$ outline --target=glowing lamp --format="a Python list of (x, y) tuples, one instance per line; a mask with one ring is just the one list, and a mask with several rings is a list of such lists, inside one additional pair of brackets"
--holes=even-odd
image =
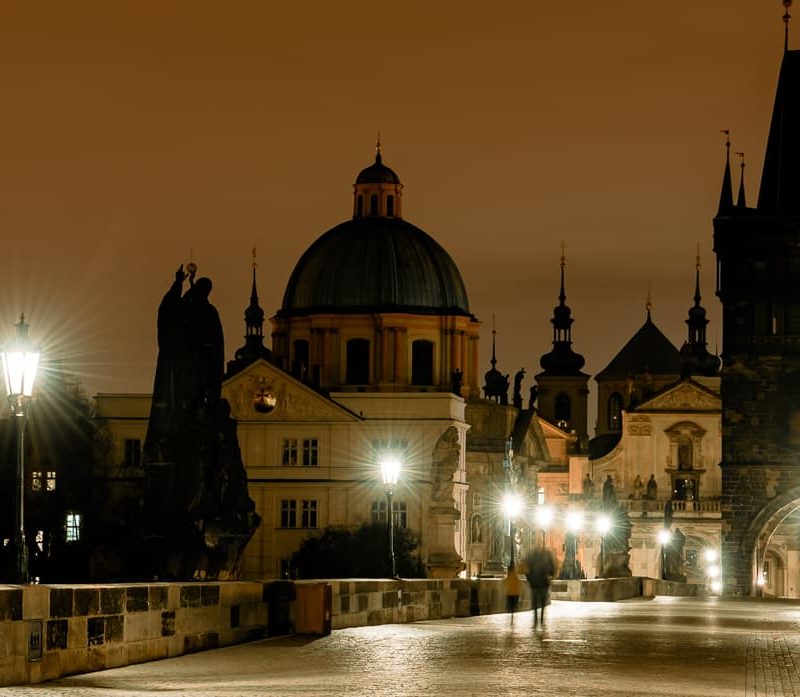
[(539, 527), (545, 529), (551, 525), (554, 519), (554, 512), (551, 506), (541, 505), (536, 507), (535, 518), (536, 522)]
[(571, 532), (575, 533), (580, 531), (583, 528), (584, 520), (582, 511), (573, 510), (568, 512), (565, 520), (567, 529)]
[(518, 494), (508, 493), (503, 497), (503, 509), (510, 518), (515, 518), (522, 512), (523, 506), (522, 498)]
[(7, 393), (11, 401), (21, 401), (21, 398), (31, 397), (37, 372), (40, 354), (37, 348), (31, 344), (28, 338), (28, 325), (24, 322), (24, 313), (20, 318), (20, 322), (16, 325), (17, 331), (15, 339), (4, 347), (2, 354), (3, 369)]
[(611, 530), (612, 524), (610, 516), (606, 515), (599, 515), (596, 519), (595, 523), (597, 532), (603, 535), (607, 534)]

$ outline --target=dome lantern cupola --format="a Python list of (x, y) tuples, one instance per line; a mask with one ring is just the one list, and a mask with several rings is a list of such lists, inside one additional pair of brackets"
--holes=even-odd
[(402, 191), (403, 187), (396, 173), (382, 162), (380, 137), (377, 138), (375, 162), (361, 171), (358, 175), (354, 187), (354, 205), (353, 219), (379, 216), (397, 218), (402, 218)]
[(571, 327), (574, 321), (571, 315), (571, 310), (566, 303), (565, 285), (564, 281), (565, 273), (565, 256), (562, 249), (560, 277), (561, 281), (559, 299), (559, 305), (554, 308), (551, 322), (553, 326), (553, 350), (543, 355), (540, 360), (540, 364), (544, 371), (548, 373), (561, 375), (570, 374), (578, 374), (586, 362), (583, 356), (574, 352), (571, 347)]

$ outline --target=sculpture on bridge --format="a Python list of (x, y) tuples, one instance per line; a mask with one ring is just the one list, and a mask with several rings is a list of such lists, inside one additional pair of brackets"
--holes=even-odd
[[(194, 268), (187, 275), (181, 266), (176, 273), (174, 282), (163, 298), (158, 311), (158, 355), (150, 417), (143, 455), (146, 486), (143, 501), (143, 544), (133, 564), (148, 577), (183, 579), (226, 579), (235, 577), (243, 550), (261, 520), (247, 491), (247, 481), (238, 442), (236, 423), (231, 417), (230, 405), (221, 396), (224, 351), (222, 328), (217, 311), (208, 299), (212, 285), (208, 278), (194, 279)], [(189, 289), (183, 294), (183, 285), (188, 277)]]

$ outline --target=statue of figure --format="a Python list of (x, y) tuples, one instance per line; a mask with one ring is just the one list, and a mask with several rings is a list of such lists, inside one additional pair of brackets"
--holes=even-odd
[(454, 502), (452, 494), (453, 476), (458, 467), (460, 458), (460, 449), (458, 431), (454, 426), (450, 426), (442, 434), (434, 447), (432, 469), (432, 478), (433, 484), (431, 496), (432, 501), (439, 504), (448, 503), (454, 506)]
[(509, 373), (502, 376), (500, 388), (500, 405), (508, 405), (508, 393), (510, 382), (509, 377)]
[(523, 366), (515, 375), (514, 381), (513, 402), (514, 407), (522, 410), (522, 401), (521, 384), (525, 374), (525, 370)]
[(534, 384), (530, 388), (528, 407), (529, 410), (533, 410), (538, 397), (538, 386)]
[(672, 502), (668, 500), (665, 504), (664, 509), (664, 521), (663, 525), (665, 529), (669, 530), (671, 526), (673, 515), (673, 509)]
[[(235, 577), (241, 553), (260, 521), (247, 491), (247, 480), (239, 448), (235, 422), (230, 416), (230, 405), (221, 396), (223, 369), (223, 334), (217, 311), (208, 300), (212, 285), (209, 279), (194, 280), (194, 271), (187, 275), (181, 266), (176, 273), (174, 282), (163, 298), (158, 311), (158, 355), (151, 410), (143, 456), (145, 468), (144, 541), (137, 560), (131, 560), (135, 572), (150, 577), (186, 579)], [(182, 295), (183, 283), (188, 278), (190, 288)]]
[(603, 499), (603, 507), (605, 510), (609, 510), (617, 505), (612, 474), (607, 474), (607, 477), (603, 485), (602, 493)]
[(585, 476), (582, 484), (584, 497), (588, 499), (592, 496), (593, 488), (593, 483), (591, 478), (588, 472)]
[(657, 500), (658, 496), (657, 491), (657, 483), (654, 474), (651, 474), (646, 486), (646, 491), (645, 498), (648, 500)]
[(644, 484), (639, 474), (637, 474), (635, 479), (633, 483), (633, 489), (632, 498), (638, 500), (642, 498), (644, 488)]
[(604, 547), (602, 576), (607, 578), (631, 576), (630, 561), (630, 539), (632, 527), (627, 511), (623, 504), (616, 504), (611, 515), (611, 524), (609, 532), (603, 538)]
[(463, 374), (461, 370), (457, 368), (451, 375), (451, 389), (452, 393), (461, 396)]

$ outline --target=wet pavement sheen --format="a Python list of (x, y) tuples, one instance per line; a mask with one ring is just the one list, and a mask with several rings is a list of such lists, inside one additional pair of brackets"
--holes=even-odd
[(555, 602), (549, 607), (544, 627), (534, 627), (531, 612), (436, 621), (338, 630), (328, 637), (289, 637), (272, 639), (170, 659), (68, 678), (35, 686), (0, 688), (0, 697), (136, 697), (159, 694), (171, 697), (252, 697), (265, 695), (324, 697), (334, 695), (414, 697), (418, 695), (454, 696), (503, 695), (679, 697), (755, 697), (800, 696), (800, 604), (744, 600), (658, 598), (614, 603), (579, 603)]

